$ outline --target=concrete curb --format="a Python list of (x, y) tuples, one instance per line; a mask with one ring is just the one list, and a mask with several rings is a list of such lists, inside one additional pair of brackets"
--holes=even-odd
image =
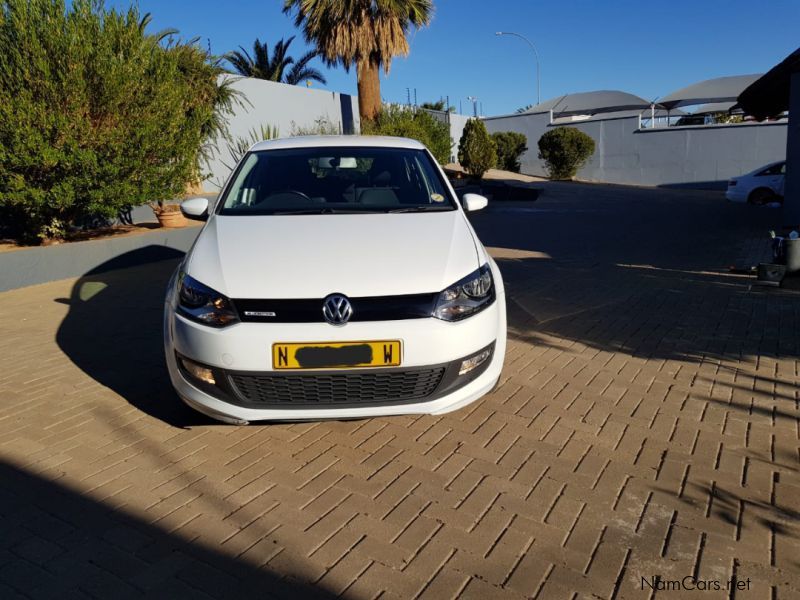
[[(169, 248), (184, 253), (191, 247), (201, 228), (191, 226), (178, 229), (159, 229), (146, 233), (121, 237), (114, 237), (42, 247), (34, 247), (0, 253), (0, 292), (83, 275), (118, 257), (123, 259), (114, 263), (116, 268), (160, 260), (170, 256), (162, 251)], [(123, 255), (151, 247), (153, 252), (134, 252), (130, 256), (136, 257), (126, 262)]]

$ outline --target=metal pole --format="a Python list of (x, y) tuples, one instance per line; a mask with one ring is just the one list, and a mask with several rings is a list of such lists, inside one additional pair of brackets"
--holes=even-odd
[(537, 104), (541, 104), (540, 89), (540, 62), (538, 52), (534, 44), (526, 37), (518, 33), (510, 32), (496, 32), (496, 36), (509, 35), (514, 36), (522, 39), (529, 44), (533, 51), (536, 59), (537, 75), (536, 73), (537, 95)]
[(470, 96), (466, 98), (471, 101), (473, 104), (473, 114), (474, 118), (477, 118), (478, 114), (477, 113), (477, 104), (478, 98), (476, 97)]

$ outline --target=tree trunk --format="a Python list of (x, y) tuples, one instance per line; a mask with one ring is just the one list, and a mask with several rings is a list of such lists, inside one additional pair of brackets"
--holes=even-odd
[(379, 73), (380, 66), (373, 61), (365, 61), (359, 62), (357, 67), (359, 114), (362, 122), (374, 119), (380, 111), (381, 107), (380, 82)]

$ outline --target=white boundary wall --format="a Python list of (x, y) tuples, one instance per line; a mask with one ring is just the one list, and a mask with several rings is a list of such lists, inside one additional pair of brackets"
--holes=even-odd
[[(360, 129), (357, 97), (339, 93), (290, 85), (252, 78), (237, 78), (232, 85), (234, 89), (242, 94), (242, 106), (236, 106), (233, 115), (227, 120), (231, 137), (248, 138), (252, 129), (260, 130), (262, 125), (276, 126), (281, 137), (291, 136), (293, 127), (312, 127), (318, 119), (322, 118), (335, 125), (341, 133), (357, 133)], [(203, 183), (204, 192), (218, 192), (220, 184), (224, 184), (230, 172), (228, 166), (232, 163), (225, 140), (216, 140), (215, 145), (218, 151), (212, 150), (212, 155), (203, 172), (210, 175)]]
[[(585, 132), (595, 140), (596, 150), (592, 158), (578, 173), (578, 180), (648, 186), (723, 187), (728, 178), (748, 172), (767, 163), (784, 159), (786, 155), (787, 122), (730, 124), (641, 129), (639, 118), (635, 117), (594, 119), (563, 124)], [(548, 130), (561, 124), (551, 124), (550, 112), (534, 114), (519, 114), (486, 118), (485, 123), (490, 133), (501, 131), (516, 131), (527, 135), (529, 148), (522, 158), (522, 172), (530, 175), (545, 176), (544, 164), (538, 158), (538, 139)]]
[[(728, 178), (744, 173), (770, 162), (784, 159), (786, 154), (787, 121), (773, 123), (718, 125), (641, 129), (639, 117), (599, 118), (563, 124), (582, 130), (596, 141), (596, 153), (578, 173), (578, 179), (611, 183), (652, 186), (721, 187)], [(238, 78), (232, 86), (243, 95), (243, 103), (228, 120), (231, 137), (248, 137), (251, 130), (266, 125), (277, 127), (282, 138), (291, 135), (293, 127), (309, 128), (321, 118), (332, 124), (342, 133), (360, 131), (357, 97), (339, 93), (248, 78)], [(519, 114), (484, 118), (489, 133), (500, 131), (516, 131), (527, 135), (529, 149), (522, 158), (522, 173), (539, 176), (545, 175), (544, 166), (538, 158), (537, 142), (543, 133), (554, 126), (549, 113)], [(232, 161), (225, 141), (216, 141), (218, 151), (214, 152), (204, 171), (211, 175), (203, 183), (205, 192), (217, 192), (228, 176)], [(439, 118), (450, 121), (452, 142), (452, 157), (456, 159), (459, 140), (468, 116), (430, 111)]]

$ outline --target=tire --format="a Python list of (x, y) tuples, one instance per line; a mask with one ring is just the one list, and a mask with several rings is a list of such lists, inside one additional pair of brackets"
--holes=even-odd
[(748, 197), (748, 203), (759, 206), (764, 205), (773, 201), (776, 199), (775, 193), (771, 190), (767, 188), (757, 188), (750, 193)]

